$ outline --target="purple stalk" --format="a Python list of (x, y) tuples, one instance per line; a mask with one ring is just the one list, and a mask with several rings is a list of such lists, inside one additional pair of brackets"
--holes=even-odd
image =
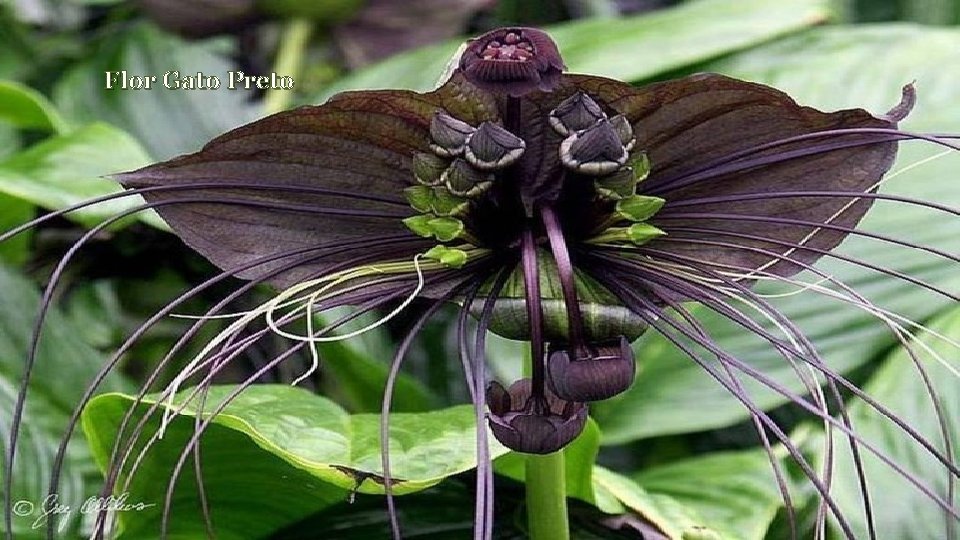
[(531, 229), (526, 229), (523, 233), (521, 239), (521, 262), (523, 271), (525, 292), (525, 301), (530, 329), (531, 367), (531, 396), (536, 414), (548, 414), (549, 409), (546, 400), (544, 390), (545, 378), (543, 326), (543, 319), (539, 278), (539, 272), (535, 241)]
[(552, 253), (556, 263), (567, 314), (570, 338), (570, 343), (573, 351), (585, 348), (586, 344), (583, 337), (583, 320), (577, 295), (574, 269), (560, 223), (553, 209), (545, 206), (541, 211), (542, 217)]

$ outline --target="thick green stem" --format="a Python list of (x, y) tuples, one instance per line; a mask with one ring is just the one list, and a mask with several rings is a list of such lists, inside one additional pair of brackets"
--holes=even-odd
[[(285, 25), (274, 65), (274, 72), (279, 76), (288, 76), (297, 81), (300, 76), (305, 50), (313, 31), (313, 22), (306, 19), (293, 19)], [(269, 89), (264, 99), (264, 106), (267, 114), (271, 114), (285, 110), (289, 106), (293, 91), (293, 89)]]
[(537, 455), (531, 454), (526, 456), (526, 499), (528, 516), (529, 536), (532, 540), (569, 540), (569, 529), (566, 499), (564, 455), (563, 450), (545, 455)]

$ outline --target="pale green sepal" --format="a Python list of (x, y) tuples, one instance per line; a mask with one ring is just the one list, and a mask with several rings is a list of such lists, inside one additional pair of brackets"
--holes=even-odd
[(627, 228), (628, 237), (631, 242), (637, 245), (642, 245), (659, 237), (665, 236), (667, 233), (660, 229), (647, 223), (636, 223)]
[(402, 220), (406, 227), (419, 236), (425, 237), (429, 237), (433, 236), (433, 232), (429, 224), (431, 220), (435, 219), (435, 216), (427, 214), (414, 216)]
[(451, 241), (461, 236), (464, 231), (464, 225), (460, 220), (450, 217), (435, 217), (430, 219), (427, 223), (430, 233), (440, 241), (443, 242)]
[(650, 196), (635, 195), (618, 201), (616, 205), (616, 210), (619, 215), (625, 219), (636, 222), (643, 222), (651, 218), (662, 208), (666, 201), (661, 198)]
[(470, 207), (469, 200), (449, 192), (446, 187), (441, 186), (432, 188), (432, 198), (431, 200), (433, 213), (439, 216), (451, 216), (455, 217), (465, 215)]
[(434, 194), (434, 190), (430, 187), (422, 185), (416, 185), (404, 189), (404, 194), (411, 207), (420, 212), (425, 213), (429, 213), (433, 208)]
[(629, 158), (627, 165), (633, 172), (634, 178), (636, 182), (640, 182), (646, 179), (649, 175), (651, 168), (651, 163), (648, 156), (645, 152), (639, 152)]
[(445, 246), (439, 245), (427, 251), (424, 255), (426, 258), (438, 261), (445, 266), (452, 268), (460, 268), (465, 265), (469, 258), (467, 253), (462, 250)]

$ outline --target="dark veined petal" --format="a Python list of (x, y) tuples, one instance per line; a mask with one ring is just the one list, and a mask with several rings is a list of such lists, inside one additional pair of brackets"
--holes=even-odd
[(516, 451), (535, 454), (547, 454), (559, 450), (574, 440), (582, 431), (585, 425), (587, 414), (587, 406), (583, 403), (562, 400), (547, 390), (544, 393), (542, 409), (538, 410), (532, 390), (531, 379), (522, 379), (513, 383), (509, 388), (505, 388), (496, 381), (490, 383), (486, 392), (490, 410), (488, 417), (491, 430), (503, 445)]
[(553, 393), (563, 399), (580, 402), (597, 401), (607, 399), (627, 390), (633, 384), (636, 368), (634, 354), (629, 342), (624, 336), (601, 344), (580, 348), (555, 347), (550, 351), (547, 362), (548, 382)]
[[(733, 200), (733, 196), (807, 190), (868, 193), (893, 163), (897, 145), (888, 134), (846, 134), (813, 138), (754, 152), (732, 163), (719, 163), (726, 157), (779, 140), (822, 131), (856, 128), (892, 129), (908, 110), (877, 117), (860, 108), (827, 113), (800, 105), (778, 89), (706, 73), (635, 89), (621, 83), (596, 77), (570, 76), (568, 81), (628, 117), (636, 138), (635, 147), (648, 153), (653, 169), (637, 191), (667, 199), (667, 204), (652, 222), (669, 234), (658, 242), (670, 242), (670, 228), (691, 227), (763, 234), (782, 242), (802, 242), (815, 227), (759, 222), (755, 218), (773, 217), (850, 227), (856, 224), (870, 207), (869, 200), (849, 204), (853, 199), (828, 198), (790, 198)], [(669, 249), (703, 261), (757, 268), (771, 259), (746, 250), (707, 248), (673, 242)], [(805, 243), (815, 249), (828, 250), (838, 245), (846, 235), (842, 231), (820, 230)], [(673, 208), (676, 203), (710, 197), (732, 197), (728, 200)], [(781, 262), (767, 269), (785, 276), (796, 273), (800, 267)], [(809, 263), (820, 257), (818, 253), (800, 250), (791, 257)], [(769, 243), (747, 242), (751, 246), (782, 252), (786, 247)], [(724, 215), (751, 216), (749, 220), (727, 219)], [(782, 159), (788, 153), (809, 154), (793, 159)], [(685, 219), (683, 214), (697, 213), (697, 218)]]
[[(439, 109), (473, 124), (495, 119), (496, 110), (488, 96), (471, 87), (461, 88), (459, 81), (452, 81), (437, 91), (426, 95), (403, 91), (350, 92), (338, 95), (322, 106), (304, 107), (270, 116), (229, 132), (211, 141), (198, 152), (117, 176), (118, 180), (127, 188), (181, 186), (185, 189), (155, 191), (144, 195), (150, 203), (171, 203), (156, 209), (183, 241), (221, 268), (230, 269), (277, 252), (349, 241), (373, 243), (388, 237), (408, 236), (415, 240), (396, 253), (406, 259), (431, 247), (431, 241), (417, 242), (401, 221), (412, 212), (405, 199), (404, 188), (415, 184), (414, 156), (429, 152), (429, 123)], [(270, 281), (284, 287), (320, 273), (338, 261), (357, 255), (354, 249), (324, 256), (321, 262), (306, 263)], [(239, 275), (247, 280), (266, 275), (275, 265), (262, 265)], [(203, 189), (189, 188), (199, 183)]]

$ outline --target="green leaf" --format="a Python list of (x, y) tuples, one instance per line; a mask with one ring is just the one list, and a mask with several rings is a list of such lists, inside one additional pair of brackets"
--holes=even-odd
[[(277, 385), (254, 385), (244, 390), (212, 420), (213, 429), (203, 436), (204, 471), (210, 466), (213, 471), (205, 486), (208, 499), (224, 501), (215, 512), (244, 514), (243, 520), (217, 519), (219, 538), (248, 538), (278, 526), (281, 519), (291, 521), (321, 508), (321, 503), (344, 498), (350, 489), (362, 493), (383, 493), (379, 435), (380, 415), (366, 414), (351, 415), (331, 401), (296, 387)], [(396, 413), (391, 416), (391, 467), (396, 495), (421, 490), (475, 466), (475, 431), (473, 407), (460, 406), (427, 413)], [(173, 462), (195, 430), (196, 400), (182, 414), (174, 418), (156, 449), (145, 453), (143, 474), (135, 474), (129, 490), (131, 500), (161, 503)], [(98, 396), (83, 413), (83, 427), (99, 464), (105, 468), (122, 416), (133, 402), (133, 397), (117, 393)], [(189, 514), (175, 520), (184, 530), (202, 531), (197, 511), (196, 491), (188, 478), (177, 498)], [(122, 516), (131, 538), (155, 525), (158, 507), (146, 512)], [(203, 410), (213, 411), (236, 387), (232, 386), (212, 386)], [(141, 417), (156, 398), (149, 398), (136, 407), (135, 420)], [(147, 434), (156, 433), (160, 421), (156, 414), (147, 423)], [(508, 450), (493, 443), (490, 454), (495, 458)], [(236, 459), (229, 458), (231, 451), (240, 454)], [(283, 495), (269, 501), (280, 490)]]
[(766, 453), (760, 449), (734, 452), (716, 452), (647, 470), (633, 476), (638, 484), (649, 492), (667, 495), (689, 508), (695, 510), (712, 529), (723, 532), (727, 537), (745, 540), (762, 540), (778, 510), (783, 504), (770, 461)]
[[(228, 73), (236, 68), (216, 51), (221, 42), (188, 43), (148, 25), (140, 24), (112, 34), (103, 41), (95, 55), (66, 72), (54, 89), (54, 100), (65, 116), (77, 123), (105, 121), (117, 126), (132, 134), (144, 144), (154, 158), (163, 159), (198, 149), (203, 143), (230, 129), (253, 120), (258, 116), (258, 108), (251, 104), (251, 91), (240, 88), (228, 89)], [(219, 89), (173, 89), (164, 87), (164, 74), (178, 70), (181, 78), (198, 74), (219, 77), (221, 83)], [(156, 76), (150, 89), (106, 89), (106, 73), (124, 71), (130, 76)]]
[(621, 513), (627, 510), (635, 512), (654, 525), (671, 540), (681, 540), (685, 533), (690, 533), (706, 528), (706, 522), (691, 508), (684, 505), (668, 495), (651, 493), (630, 479), (600, 466), (596, 466), (593, 471), (593, 481), (599, 508), (608, 513)]
[[(960, 132), (960, 105), (955, 98), (960, 89), (960, 71), (942, 69), (952, 61), (952, 51), (960, 49), (960, 31), (899, 25), (880, 25), (863, 27), (824, 27), (725, 59), (708, 69), (783, 88), (800, 102), (822, 109), (863, 106), (880, 113), (897, 103), (902, 85), (916, 78), (919, 104), (902, 127), (909, 131)], [(730, 425), (748, 418), (747, 410), (699, 367), (652, 331), (636, 345), (639, 371), (637, 382), (626, 394), (591, 408), (609, 445), (652, 436), (698, 431)], [(831, 368), (843, 373), (869, 362), (896, 341), (884, 324), (864, 311), (809, 291), (769, 301), (804, 331)], [(914, 320), (923, 320), (952, 302), (922, 289), (916, 285), (826, 257), (817, 263), (817, 268), (854, 288), (879, 306)], [(960, 252), (960, 221), (933, 211), (903, 204), (878, 202), (862, 223), (861, 229), (954, 253)], [(849, 237), (837, 252), (913, 276), (957, 295), (960, 278), (954, 262), (933, 255), (864, 238)], [(791, 366), (766, 342), (701, 310), (695, 311), (720, 346), (792, 390), (803, 389)], [(960, 194), (951, 180), (960, 164), (960, 156), (954, 153), (904, 172), (881, 187), (880, 191), (960, 207)], [(896, 172), (942, 151), (925, 143), (902, 143)], [(783, 396), (750, 383), (746, 385), (754, 401), (764, 410), (786, 402)], [(797, 287), (772, 286), (759, 289), (770, 294), (797, 291)], [(814, 283), (819, 277), (803, 274), (797, 278)], [(778, 332), (759, 317), (755, 317), (771, 331)]]
[[(104, 359), (77, 336), (81, 333), (54, 308), (48, 315), (30, 382), (14, 465), (12, 500), (29, 502), (34, 511), (17, 517), (13, 523), (17, 538), (44, 535), (46, 530), (33, 528), (34, 521), (40, 517), (38, 510), (48, 490), (53, 461), (69, 415), (79, 401), (88, 383), (103, 363)], [(0, 265), (0, 337), (0, 433), (4, 446), (8, 440), (17, 393), (21, 384), (30, 337), (38, 307), (39, 295), (29, 280)], [(84, 481), (83, 472), (93, 466), (90, 457), (74, 438), (69, 447), (66, 462), (61, 474), (59, 496), (59, 502), (77, 508), (92, 487)], [(123, 385), (118, 374), (107, 375), (103, 385), (104, 390), (119, 390)], [(65, 532), (77, 525), (79, 515), (75, 512), (62, 517)]]
[[(731, 2), (724, 0), (697, 0), (646, 15), (613, 19), (588, 19), (548, 28), (558, 45), (570, 72), (587, 73), (632, 81), (644, 79), (754, 45), (778, 36), (825, 21), (829, 15), (828, 2), (821, 0), (788, 0), (777, 2), (750, 0)], [(320, 103), (335, 93), (347, 90), (379, 88), (401, 88), (423, 91), (431, 89), (463, 39), (459, 39), (438, 46), (421, 49), (395, 57), (340, 80), (310, 102)]]
[[(913, 540), (932, 540), (946, 538), (945, 519), (949, 519), (937, 505), (901, 476), (866, 450), (862, 451), (876, 528), (889, 538), (909, 538)], [(904, 347), (900, 347), (887, 357), (880, 369), (862, 389), (890, 410), (898, 418), (918, 432), (942, 453), (946, 453), (940, 428), (929, 393), (918, 374), (916, 366)], [(903, 431), (861, 400), (853, 400), (848, 409), (856, 433), (941, 496), (946, 498), (948, 473), (945, 467)], [(953, 463), (960, 461), (960, 448), (956, 445), (960, 438), (960, 387), (958, 383), (956, 346), (927, 333), (922, 341), (945, 360), (948, 366), (937, 361), (921, 347), (914, 347), (942, 405), (947, 435), (953, 442)], [(832, 494), (857, 536), (867, 536), (860, 491), (846, 436), (838, 433), (833, 444), (838, 451)], [(960, 309), (954, 308), (931, 323), (930, 328), (944, 336), (956, 339), (960, 334)]]
[[(103, 176), (145, 166), (151, 160), (136, 141), (124, 132), (105, 124), (93, 124), (65, 134), (47, 139), (0, 162), (0, 192), (48, 209), (60, 209), (96, 197), (121, 191), (120, 184)], [(139, 196), (123, 198), (95, 205), (67, 214), (69, 218), (86, 225), (92, 225), (123, 210), (144, 204)], [(153, 212), (144, 212), (142, 220), (158, 227), (166, 227)]]
[(0, 122), (7, 122), (19, 128), (47, 130), (62, 133), (67, 129), (67, 125), (46, 97), (33, 89), (12, 81), (6, 81), (0, 80)]

